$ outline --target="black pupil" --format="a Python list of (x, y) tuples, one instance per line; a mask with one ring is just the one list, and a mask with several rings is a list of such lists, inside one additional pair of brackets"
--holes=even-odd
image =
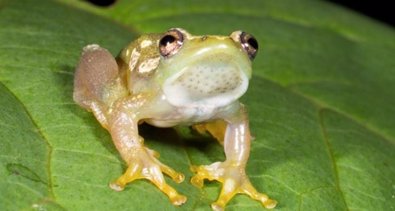
[(249, 45), (256, 49), (257, 51), (258, 47), (258, 43), (256, 39), (254, 38), (249, 38), (247, 41)]
[(167, 35), (163, 37), (160, 42), (160, 45), (165, 46), (169, 44), (174, 42), (176, 39), (174, 36), (170, 35)]

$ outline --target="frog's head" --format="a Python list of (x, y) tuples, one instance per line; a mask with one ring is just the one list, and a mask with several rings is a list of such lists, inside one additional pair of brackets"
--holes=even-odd
[(172, 104), (178, 106), (196, 105), (219, 106), (224, 106), (236, 100), (246, 92), (251, 74), (251, 63), (256, 55), (258, 48), (258, 44), (255, 38), (250, 34), (240, 31), (236, 31), (227, 36), (193, 36), (184, 30), (178, 28), (171, 29), (160, 38), (159, 43), (159, 51), (161, 55), (161, 60), (156, 73), (156, 81), (160, 84), (167, 99)]

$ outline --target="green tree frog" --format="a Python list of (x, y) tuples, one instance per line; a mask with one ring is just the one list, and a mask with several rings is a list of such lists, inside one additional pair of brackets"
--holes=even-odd
[(124, 174), (109, 185), (116, 191), (124, 190), (125, 185), (137, 179), (146, 179), (150, 181), (166, 195), (174, 205), (180, 205), (186, 202), (187, 198), (165, 182), (163, 174), (170, 176), (177, 183), (184, 181), (184, 176), (158, 160), (158, 153), (144, 146), (144, 142), (138, 131), (138, 125), (143, 122), (159, 127), (171, 127), (177, 125), (190, 125), (200, 133), (209, 132), (223, 145), (226, 157), (225, 161), (206, 165), (190, 167), (195, 174), (191, 179), (191, 184), (202, 188), (205, 179), (220, 181), (223, 185), (218, 198), (211, 206), (213, 210), (223, 210), (236, 193), (243, 193), (260, 202), (267, 208), (274, 208), (277, 202), (256, 190), (249, 180), (245, 170), (249, 155), (251, 138), (246, 107), (237, 100), (246, 92), (251, 74), (251, 64), (258, 51), (258, 42), (252, 35), (238, 30), (227, 36), (216, 36), (212, 35), (194, 36), (180, 28), (173, 28), (162, 34), (151, 34), (143, 35), (123, 49), (116, 59), (107, 50), (95, 44), (84, 47), (75, 75), (73, 96), (76, 103), (93, 113), (102, 126), (109, 131), (116, 148), (128, 166)]

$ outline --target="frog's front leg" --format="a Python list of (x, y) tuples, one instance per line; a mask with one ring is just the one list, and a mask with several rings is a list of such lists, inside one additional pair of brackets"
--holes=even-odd
[[(249, 129), (248, 118), (243, 105), (240, 105), (240, 108), (236, 115), (231, 115), (231, 117), (225, 117), (225, 121), (228, 123), (226, 128), (224, 140), (224, 147), (226, 158), (225, 162), (217, 162), (207, 166), (192, 167), (192, 170), (197, 174), (191, 179), (191, 183), (198, 187), (202, 187), (203, 185), (204, 179), (215, 180), (223, 183), (222, 189), (217, 201), (212, 204), (213, 210), (223, 210), (225, 206), (232, 198), (232, 197), (238, 193), (243, 193), (248, 195), (252, 198), (259, 201), (267, 208), (274, 208), (277, 202), (269, 198), (267, 195), (257, 192), (249, 180), (245, 171), (246, 165), (249, 155), (251, 138)], [(208, 130), (212, 135), (219, 132), (212, 129)]]
[(138, 179), (147, 179), (154, 184), (169, 197), (170, 201), (175, 205), (180, 205), (186, 202), (186, 197), (178, 193), (177, 191), (167, 184), (163, 176), (162, 172), (170, 176), (175, 182), (179, 183), (184, 180), (184, 175), (177, 172), (171, 168), (163, 164), (158, 160), (159, 154), (143, 145), (143, 138), (138, 135), (138, 123), (141, 117), (144, 113), (145, 102), (146, 97), (138, 96), (130, 96), (117, 102), (110, 110), (108, 121), (108, 129), (110, 132), (114, 143), (117, 149), (120, 153), (122, 157), (127, 163), (128, 167), (125, 173), (114, 182), (110, 184), (111, 188), (117, 191), (123, 190), (126, 184)]

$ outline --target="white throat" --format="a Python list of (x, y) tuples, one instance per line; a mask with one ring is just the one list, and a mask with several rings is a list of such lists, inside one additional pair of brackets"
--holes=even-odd
[(241, 97), (246, 91), (248, 87), (248, 78), (245, 73), (244, 73), (231, 64), (221, 63), (220, 65), (214, 66), (211, 64), (204, 64), (185, 69), (168, 79), (163, 86), (163, 90), (169, 103), (175, 106), (208, 107), (212, 107), (214, 108), (224, 106), (229, 104)]

